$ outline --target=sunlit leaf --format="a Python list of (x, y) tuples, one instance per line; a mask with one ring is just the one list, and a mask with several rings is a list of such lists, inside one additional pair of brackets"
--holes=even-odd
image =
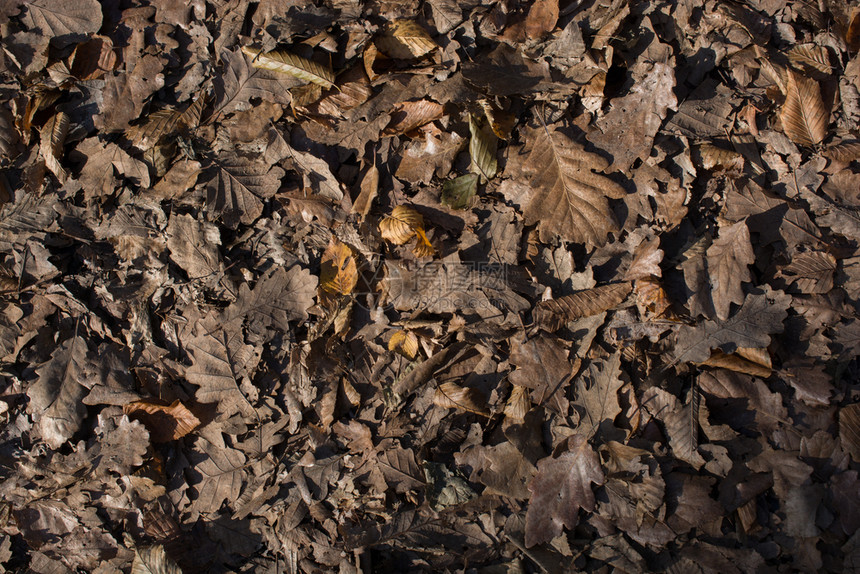
[(424, 28), (414, 21), (410, 20), (395, 20), (389, 24), (382, 36), (376, 39), (376, 46), (389, 57), (400, 59), (408, 59), (421, 57), (438, 47)]
[(347, 295), (351, 293), (357, 283), (358, 277), (355, 257), (351, 248), (333, 236), (330, 242), (322, 256), (319, 289), (331, 295)]
[(290, 75), (305, 81), (319, 85), (325, 88), (335, 88), (335, 76), (332, 70), (314, 61), (303, 58), (284, 50), (280, 50), (264, 53), (247, 46), (243, 46), (242, 51), (253, 60), (251, 64), (255, 67)]
[(419, 344), (416, 334), (410, 331), (400, 330), (394, 333), (389, 340), (388, 345), (388, 349), (398, 353), (411, 360), (417, 356), (419, 349)]

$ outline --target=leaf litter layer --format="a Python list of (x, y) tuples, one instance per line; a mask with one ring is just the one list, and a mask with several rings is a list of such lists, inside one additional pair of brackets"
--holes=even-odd
[(860, 364), (860, 55), (858, 2), (520, 1), (483, 0), (260, 2), (245, 0), (63, 2), (10, 0), (0, 12), (0, 569), (17, 572), (700, 572), (852, 572), (860, 561)]

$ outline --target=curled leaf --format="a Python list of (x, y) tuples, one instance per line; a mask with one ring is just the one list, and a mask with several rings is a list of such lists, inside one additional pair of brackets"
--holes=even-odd
[(514, 385), (505, 407), (504, 412), (506, 417), (514, 421), (520, 421), (524, 420), (526, 414), (531, 407), (531, 401), (529, 395), (529, 388), (519, 385)]
[(285, 50), (279, 50), (266, 53), (244, 46), (241, 50), (252, 59), (252, 63), (254, 67), (287, 74), (307, 82), (320, 85), (325, 88), (335, 88), (335, 76), (332, 70), (318, 63), (293, 54)]
[(412, 331), (399, 330), (393, 334), (388, 343), (388, 349), (401, 355), (408, 359), (413, 360), (418, 355), (419, 347), (417, 336)]
[(161, 404), (150, 400), (129, 402), (123, 406), (123, 412), (132, 419), (139, 420), (147, 429), (153, 442), (158, 443), (163, 443), (179, 439), (195, 430), (202, 423), (193, 413), (178, 400), (168, 405)]
[(406, 133), (410, 132), (437, 119), (442, 117), (444, 109), (442, 105), (427, 99), (403, 102), (396, 106), (391, 114), (391, 119), (388, 125), (382, 133), (392, 135)]
[(50, 119), (40, 131), (40, 150), (43, 157), (48, 168), (57, 178), (63, 184), (68, 177), (68, 174), (59, 161), (63, 156), (63, 149), (69, 129), (69, 116), (63, 112), (59, 112)]
[(741, 347), (736, 350), (736, 352), (729, 354), (724, 353), (718, 349), (711, 350), (711, 355), (702, 365), (721, 368), (762, 378), (766, 378), (770, 376), (772, 372), (772, 365), (770, 356), (765, 348), (749, 348)]
[(479, 175), (483, 181), (491, 179), (496, 175), (498, 167), (497, 163), (496, 152), (498, 144), (498, 140), (496, 136), (489, 127), (480, 125), (474, 116), (470, 114), (469, 123), (470, 131), (471, 135), (469, 147), (471, 159), (470, 171)]
[(630, 282), (625, 282), (600, 286), (555, 299), (539, 302), (532, 313), (536, 325), (550, 332), (558, 330), (564, 324), (569, 321), (598, 314), (611, 308), (622, 302), (630, 292), (632, 287)]

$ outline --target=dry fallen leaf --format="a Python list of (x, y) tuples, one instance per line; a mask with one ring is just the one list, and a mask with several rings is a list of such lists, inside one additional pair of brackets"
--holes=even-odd
[(383, 34), (377, 38), (375, 42), (380, 51), (392, 58), (405, 59), (417, 58), (425, 55), (438, 47), (423, 27), (413, 20), (395, 20), (390, 23)]
[(265, 53), (243, 45), (242, 50), (252, 61), (252, 66), (290, 75), (307, 82), (319, 85), (325, 88), (335, 88), (335, 77), (332, 70), (316, 62), (301, 57), (284, 50), (279, 50)]
[[(609, 205), (608, 198), (620, 199), (626, 195), (626, 191), (619, 184), (596, 172), (608, 168), (608, 162), (600, 156), (587, 151), (557, 129), (539, 127), (529, 132), (529, 150), (527, 158), (520, 168), (522, 172), (510, 174), (523, 186), (505, 188), (505, 194), (522, 205), (526, 225), (537, 224), (542, 242), (551, 241), (555, 236), (567, 241), (586, 243), (588, 245), (602, 245), (607, 241), (609, 233), (617, 231), (618, 223)], [(512, 167), (512, 162), (508, 162), (508, 172)]]
[(169, 405), (151, 401), (136, 401), (123, 405), (123, 412), (132, 419), (141, 421), (147, 429), (153, 442), (162, 443), (178, 439), (191, 433), (201, 424), (199, 419), (185, 406), (178, 399)]
[(813, 146), (822, 142), (827, 135), (830, 115), (823, 102), (819, 85), (815, 80), (806, 78), (795, 72), (789, 71), (788, 76), (786, 100), (780, 112), (780, 118), (785, 134), (794, 142), (800, 145)]
[(319, 289), (329, 295), (350, 295), (358, 280), (357, 266), (355, 256), (351, 248), (333, 236), (322, 256), (320, 276)]
[(394, 333), (389, 340), (388, 345), (388, 349), (398, 353), (411, 360), (415, 359), (419, 350), (419, 345), (417, 336), (412, 331), (399, 330)]

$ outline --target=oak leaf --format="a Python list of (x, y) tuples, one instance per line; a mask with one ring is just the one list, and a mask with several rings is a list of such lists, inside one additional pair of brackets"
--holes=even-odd
[(739, 347), (765, 347), (769, 345), (771, 334), (782, 332), (791, 298), (780, 291), (773, 291), (766, 289), (765, 293), (759, 294), (751, 293), (747, 295), (741, 308), (725, 321), (705, 321), (697, 326), (683, 326), (678, 333), (676, 346), (673, 354), (675, 362), (702, 362), (710, 358), (711, 350), (718, 348), (725, 352), (732, 352)]
[(522, 205), (526, 225), (538, 225), (541, 241), (550, 242), (555, 236), (567, 241), (583, 243), (589, 246), (604, 245), (609, 234), (618, 230), (618, 223), (609, 205), (608, 198), (622, 199), (626, 193), (623, 187), (606, 177), (595, 172), (607, 168), (609, 163), (601, 156), (585, 151), (583, 147), (555, 128), (538, 128), (528, 133), (528, 157), (519, 167), (523, 174), (518, 173), (513, 161), (509, 161), (506, 173), (512, 174), (519, 186), (503, 186), (502, 190), (508, 198)]
[(89, 391), (84, 384), (88, 379), (87, 362), (87, 343), (82, 337), (77, 336), (63, 342), (53, 353), (51, 359), (36, 370), (38, 378), (29, 389), (30, 402), (28, 409), (31, 413), (38, 414), (38, 427), (42, 437), (52, 449), (59, 449), (79, 428), (87, 411), (82, 401)]
[(568, 438), (564, 450), (556, 456), (547, 457), (539, 461), (537, 465), (538, 471), (528, 487), (531, 492), (526, 518), (525, 531), (525, 546), (529, 547), (550, 541), (560, 535), (563, 528), (572, 529), (577, 525), (579, 509), (591, 512), (595, 506), (595, 499), (591, 484), (602, 485), (605, 479), (598, 457), (584, 436), (577, 434)]
[(722, 320), (728, 319), (731, 303), (742, 304), (744, 296), (740, 283), (751, 281), (751, 276), (747, 266), (754, 263), (755, 257), (750, 240), (749, 231), (745, 221), (741, 221), (732, 225), (721, 228), (719, 237), (708, 247), (707, 252), (708, 276), (711, 289), (711, 297), (717, 317)]

